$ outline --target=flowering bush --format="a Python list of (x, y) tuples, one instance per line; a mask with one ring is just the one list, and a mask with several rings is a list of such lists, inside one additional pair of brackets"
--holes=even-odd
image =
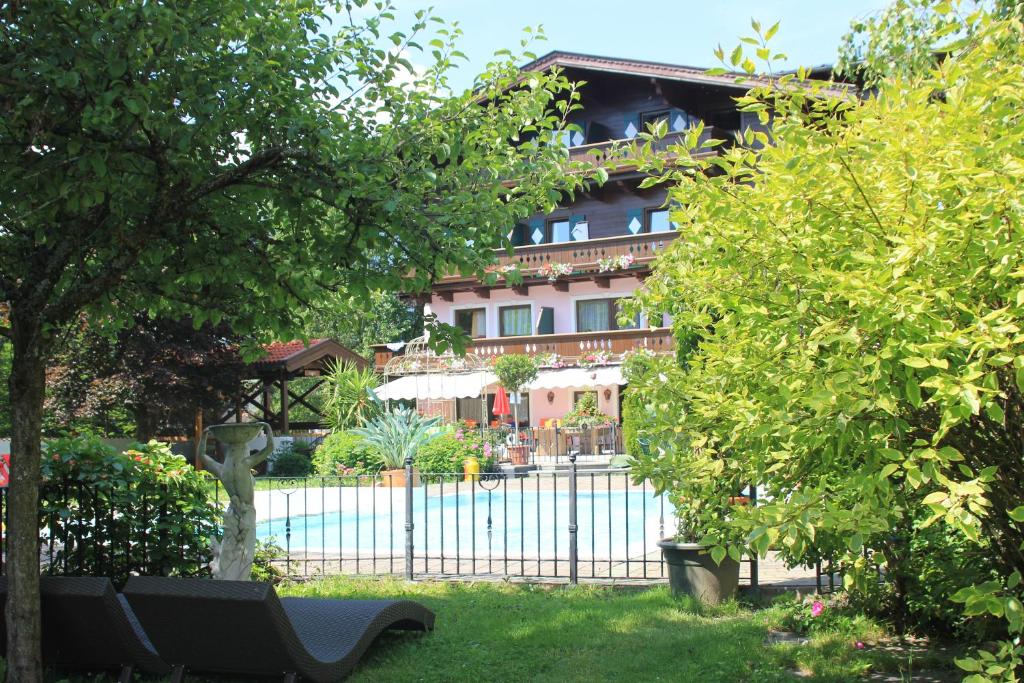
[(333, 433), (326, 437), (316, 450), (312, 458), (312, 462), (314, 473), (322, 477), (333, 476), (344, 476), (374, 473), (380, 469), (380, 458), (375, 448), (362, 437), (347, 431)]
[[(869, 620), (850, 607), (847, 594), (841, 593), (828, 599), (812, 595), (797, 599), (787, 606), (783, 622), (784, 627), (798, 634), (807, 635), (818, 633), (831, 633), (851, 636), (864, 631), (864, 626)], [(858, 640), (852, 644), (856, 649), (863, 649), (864, 643)]]
[(547, 353), (536, 356), (536, 363), (538, 367), (553, 368), (559, 368), (564, 367), (564, 363), (561, 358), (557, 353)]
[(631, 254), (620, 255), (620, 256), (601, 258), (597, 261), (599, 272), (606, 272), (625, 269), (629, 268), (634, 262), (634, 256)]
[(538, 269), (538, 275), (544, 276), (550, 281), (556, 281), (559, 277), (573, 274), (574, 268), (572, 264), (554, 262), (550, 262), (545, 264)]
[(585, 354), (579, 358), (578, 363), (579, 366), (584, 368), (607, 364), (612, 361), (612, 355), (609, 351), (599, 350), (601, 351), (590, 352)]
[(462, 472), (465, 460), (474, 456), (480, 461), (481, 471), (488, 471), (494, 467), (496, 460), (493, 444), (483, 439), (479, 431), (465, 429), (457, 426), (454, 431), (440, 436), (419, 449), (414, 461), (415, 465), (427, 482), (443, 478), (429, 475), (441, 475)]
[(596, 394), (587, 392), (578, 400), (570, 413), (566, 415), (562, 422), (564, 427), (574, 429), (590, 428), (612, 424), (612, 418), (602, 413), (598, 409)]
[(209, 538), (217, 533), (221, 513), (210, 497), (205, 476), (193, 469), (184, 457), (171, 453), (167, 445), (152, 441), (121, 453), (94, 436), (55, 440), (44, 446), (40, 500), (40, 527), (47, 573), (106, 576), (121, 584), (130, 574), (157, 575), (195, 575), (207, 573), (211, 555)]

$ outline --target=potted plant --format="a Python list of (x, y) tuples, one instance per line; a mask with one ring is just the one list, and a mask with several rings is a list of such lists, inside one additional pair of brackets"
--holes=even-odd
[(670, 589), (674, 595), (690, 595), (707, 604), (717, 604), (732, 597), (736, 593), (739, 577), (739, 562), (727, 555), (720, 558), (713, 557), (708, 548), (700, 543), (701, 502), (689, 499), (676, 499), (675, 504), (679, 524), (677, 536), (657, 542), (669, 570)]
[[(400, 408), (389, 413), (385, 413), (368, 422), (365, 427), (349, 430), (354, 434), (361, 436), (379, 452), (383, 471), (382, 485), (393, 487), (404, 487), (406, 483), (405, 463), (407, 458), (414, 458), (418, 450), (442, 433), (434, 428), (442, 421), (440, 416), (427, 418), (411, 409)], [(414, 469), (412, 486), (419, 486), (419, 475)]]
[(517, 400), (513, 407), (515, 424), (513, 431), (514, 437), (514, 445), (508, 447), (509, 456), (513, 465), (523, 465), (528, 464), (528, 446), (520, 444), (518, 411), (518, 394), (528, 384), (536, 379), (538, 374), (538, 368), (536, 360), (529, 356), (521, 354), (510, 354), (498, 358), (494, 365), (494, 370), (501, 385), (511, 392), (517, 395)]

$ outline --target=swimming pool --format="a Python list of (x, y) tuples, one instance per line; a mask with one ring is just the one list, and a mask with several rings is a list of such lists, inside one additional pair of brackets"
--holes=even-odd
[[(568, 558), (569, 492), (565, 491), (515, 489), (487, 491), (474, 486), (451, 494), (414, 497), (414, 543), (417, 554), (457, 554), (467, 556)], [(580, 559), (630, 557), (657, 550), (655, 541), (674, 531), (674, 512), (667, 499), (642, 490), (578, 491), (577, 496), (578, 545)], [(400, 554), (404, 551), (405, 531), (404, 495), (383, 499), (367, 498), (357, 507), (291, 517), (290, 551), (328, 554)], [(274, 537), (279, 545), (286, 546), (286, 518), (276, 517), (258, 523), (257, 536), (264, 540)]]

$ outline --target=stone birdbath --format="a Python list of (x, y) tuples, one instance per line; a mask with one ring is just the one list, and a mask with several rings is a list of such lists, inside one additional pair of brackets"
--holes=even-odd
[[(205, 467), (221, 481), (229, 497), (229, 505), (224, 517), (223, 537), (220, 543), (213, 541), (213, 559), (211, 566), (214, 579), (250, 581), (256, 546), (256, 512), (254, 502), (254, 480), (251, 470), (266, 459), (274, 450), (273, 431), (267, 423), (253, 423), (233, 423), (210, 426), (203, 432), (198, 451)], [(224, 462), (220, 463), (206, 455), (207, 436), (211, 433), (224, 448), (225, 453)], [(261, 450), (251, 452), (247, 445), (262, 433), (266, 433), (267, 445)]]

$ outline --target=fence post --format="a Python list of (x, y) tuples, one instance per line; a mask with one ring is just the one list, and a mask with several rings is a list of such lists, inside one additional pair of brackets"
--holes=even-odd
[(578, 584), (578, 542), (577, 533), (578, 529), (577, 522), (577, 478), (576, 455), (570, 451), (569, 494), (569, 552), (570, 574), (570, 583), (574, 585)]
[(408, 455), (405, 460), (405, 576), (406, 580), (413, 581), (413, 554), (414, 550), (413, 541), (413, 459), (411, 455)]
[[(759, 583), (759, 569), (758, 564), (759, 560), (756, 551), (751, 558), (750, 566), (751, 588), (757, 590)], [(752, 483), (749, 487), (750, 497), (750, 507), (756, 507), (757, 501), (757, 485)]]

